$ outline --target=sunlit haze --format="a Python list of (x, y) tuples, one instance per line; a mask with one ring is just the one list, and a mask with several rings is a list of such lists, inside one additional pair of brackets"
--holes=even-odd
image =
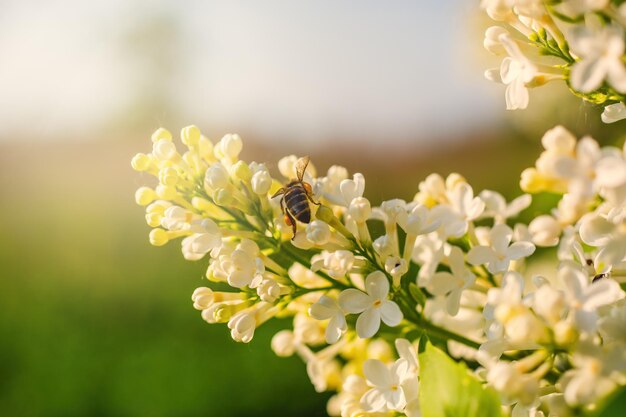
[(251, 132), (269, 140), (315, 140), (324, 143), (337, 138), (348, 140), (412, 140), (447, 136), (489, 123), (501, 115), (502, 100), (482, 77), (482, 70), (476, 62), (468, 62), (467, 37), (475, 35), (467, 18), (476, 7), (473, 1), (416, 2), (336, 1), (296, 2), (275, 0), (260, 2), (250, 1), (130, 2), (116, 0), (104, 2), (59, 1), (35, 2), (6, 1), (0, 14), (0, 108), (0, 139), (54, 140), (97, 137), (110, 128), (122, 125), (151, 129), (162, 124), (195, 123), (217, 135), (229, 131)]

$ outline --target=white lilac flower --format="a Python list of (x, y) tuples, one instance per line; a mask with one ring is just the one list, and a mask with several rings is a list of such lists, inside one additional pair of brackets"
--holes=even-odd
[(442, 240), (446, 240), (450, 237), (457, 238), (463, 236), (467, 231), (469, 227), (469, 222), (479, 218), (484, 211), (485, 205), (483, 201), (478, 197), (474, 197), (472, 186), (464, 182), (459, 182), (447, 189), (446, 196), (449, 202), (448, 205), (437, 205), (431, 211), (431, 216), (439, 220), (441, 225), (438, 232)]
[(519, 402), (523, 405), (529, 405), (533, 404), (539, 393), (539, 381), (530, 374), (526, 374), (520, 371), (515, 363), (507, 362), (497, 362), (487, 371), (487, 381), (500, 393), (504, 395), (506, 399), (515, 403)]
[(390, 367), (378, 360), (368, 359), (363, 366), (363, 372), (368, 382), (372, 388), (364, 394), (361, 400), (361, 404), (366, 411), (401, 411), (406, 405), (406, 399), (401, 385), (406, 376), (409, 372), (409, 365), (407, 361), (403, 359), (396, 360)]
[(585, 14), (591, 12), (601, 10), (607, 7), (610, 0), (568, 0), (561, 2), (558, 6), (558, 10), (566, 15), (573, 16), (577, 16)]
[(605, 343), (618, 342), (623, 344), (626, 343), (626, 303), (624, 300), (620, 300), (609, 307), (606, 312), (604, 312), (598, 321), (598, 330)]
[(323, 295), (317, 302), (310, 307), (309, 314), (314, 318), (318, 320), (329, 320), (325, 333), (326, 341), (331, 344), (337, 342), (341, 336), (347, 329), (347, 325), (344, 313), (336, 300), (325, 295)]
[(524, 109), (528, 106), (529, 100), (529, 94), (527, 85), (535, 79), (539, 72), (537, 66), (523, 54), (521, 50), (513, 38), (507, 33), (502, 33), (498, 36), (498, 40), (507, 53), (509, 55), (503, 59), (498, 73), (496, 69), (486, 70), (485, 77), (490, 80), (500, 82), (506, 85), (505, 96), (507, 110)]
[(562, 231), (562, 228), (558, 221), (553, 217), (549, 215), (540, 215), (532, 220), (528, 226), (528, 231), (530, 234), (531, 239), (534, 244), (538, 246), (548, 247), (557, 245)]
[(186, 260), (196, 260), (201, 259), (205, 255), (222, 244), (220, 229), (213, 220), (206, 218), (193, 223), (192, 222), (190, 229), (194, 234), (182, 240), (182, 253)]
[(359, 314), (356, 324), (356, 331), (360, 338), (371, 338), (379, 329), (381, 320), (389, 326), (395, 326), (399, 324), (403, 317), (402, 313), (396, 303), (388, 299), (389, 287), (389, 283), (383, 272), (377, 271), (369, 274), (365, 281), (366, 292), (355, 289), (349, 289), (342, 291), (339, 297), (339, 304), (344, 311), (351, 314)]
[(566, 372), (559, 382), (562, 386), (565, 400), (569, 404), (575, 406), (589, 404), (604, 397), (616, 388), (616, 381), (614, 377), (617, 371), (624, 371), (624, 362), (623, 347), (612, 346), (607, 348), (592, 345), (585, 341), (572, 356), (571, 361), (574, 368)]
[(261, 300), (269, 303), (273, 303), (278, 299), (281, 294), (281, 288), (279, 284), (273, 279), (269, 278), (264, 278), (259, 284), (256, 288), (257, 294)]
[(442, 220), (437, 214), (437, 213), (430, 210), (425, 206), (421, 204), (417, 204), (409, 213), (398, 217), (398, 224), (406, 233), (405, 244), (404, 248), (403, 259), (407, 262), (409, 261), (414, 250), (414, 246), (417, 238), (421, 235), (431, 233), (441, 226)]
[(601, 86), (605, 78), (611, 86), (620, 92), (626, 92), (626, 68), (622, 60), (624, 53), (624, 33), (622, 28), (616, 25), (607, 25), (596, 28), (591, 28), (587, 26), (580, 25), (575, 27), (568, 37), (569, 44), (572, 51), (581, 58), (572, 68), (570, 78), (571, 85), (574, 89), (584, 93), (592, 92)]
[(313, 193), (316, 198), (323, 198), (333, 204), (341, 205), (343, 201), (343, 197), (341, 194), (340, 185), (342, 181), (348, 179), (348, 172), (346, 168), (338, 165), (334, 165), (329, 168), (325, 177), (318, 177), (311, 183), (313, 187)]
[(489, 233), (490, 242), (490, 246), (476, 246), (469, 250), (467, 257), (468, 262), (474, 265), (479, 265), (486, 264), (488, 271), (494, 274), (507, 271), (512, 260), (517, 260), (531, 255), (535, 251), (535, 246), (529, 242), (516, 242), (511, 244), (513, 231), (505, 224), (501, 224), (493, 227)]
[(579, 329), (585, 332), (591, 332), (595, 331), (597, 327), (598, 315), (597, 311), (598, 307), (612, 303), (624, 297), (624, 293), (616, 281), (609, 279), (604, 279), (591, 283), (586, 273), (577, 268), (574, 268), (569, 265), (565, 265), (558, 270), (558, 278), (563, 286), (569, 308), (569, 313)]
[(471, 286), (474, 282), (476, 277), (469, 270), (465, 265), (464, 254), (458, 247), (451, 247), (448, 257), (448, 263), (452, 272), (437, 272), (431, 277), (426, 285), (426, 289), (435, 296), (444, 296), (446, 299), (447, 310), (449, 314), (453, 316), (457, 314), (459, 310), (460, 301), (463, 291)]
[(501, 223), (505, 223), (507, 219), (517, 216), (522, 211), (530, 205), (532, 199), (530, 195), (525, 194), (516, 198), (508, 204), (503, 196), (495, 191), (487, 190), (483, 190), (479, 195), (485, 204), (485, 209), (481, 217), (489, 217), (493, 218), (496, 224)]
[(408, 370), (405, 374), (404, 378), (401, 382), (402, 389), (407, 403), (404, 412), (407, 417), (420, 417), (419, 390), (419, 383), (418, 379), (419, 367), (416, 348), (406, 339), (399, 338), (395, 340), (395, 346), (399, 357), (407, 362), (408, 366)]
[(316, 245), (322, 246), (328, 242), (331, 238), (331, 232), (330, 228), (327, 223), (325, 223), (319, 220), (314, 220), (308, 224), (306, 228), (306, 236), (308, 240)]
[(266, 195), (269, 191), (272, 184), (272, 179), (266, 167), (262, 164), (257, 167), (250, 180), (253, 192), (260, 195)]
[(352, 180), (348, 179), (343, 179), (339, 185), (340, 192), (343, 200), (341, 205), (345, 207), (349, 207), (352, 201), (356, 198), (362, 197), (364, 192), (365, 184), (365, 180), (363, 175), (359, 173), (355, 173)]
[(353, 266), (356, 258), (352, 252), (345, 250), (338, 250), (334, 252), (323, 252), (319, 255), (312, 258), (311, 270), (315, 272), (324, 268), (332, 278), (338, 279), (343, 278)]
[(271, 349), (277, 356), (282, 357), (288, 357), (293, 355), (295, 351), (295, 342), (294, 333), (289, 330), (282, 330), (277, 333), (272, 337), (271, 344)]
[(214, 146), (213, 150), (215, 157), (222, 160), (223, 162), (232, 164), (235, 162), (243, 147), (242, 138), (237, 134), (225, 134), (219, 142)]
[(605, 123), (610, 124), (622, 120), (626, 118), (626, 105), (622, 102), (612, 104), (605, 107), (601, 115), (601, 120)]
[(247, 286), (252, 286), (253, 280), (260, 280), (265, 269), (262, 261), (258, 256), (260, 252), (258, 246), (252, 241), (248, 239), (242, 239), (233, 252), (226, 254), (221, 254), (211, 265), (213, 268), (213, 275), (226, 281), (233, 287), (240, 288)]
[(597, 255), (597, 268), (604, 269), (610, 269), (610, 266), (622, 262), (626, 255), (626, 236), (623, 225), (623, 213), (619, 210), (614, 210), (607, 215), (603, 215), (596, 213), (591, 213), (583, 217), (580, 222), (580, 236), (583, 242), (589, 245), (599, 247), (599, 251)]

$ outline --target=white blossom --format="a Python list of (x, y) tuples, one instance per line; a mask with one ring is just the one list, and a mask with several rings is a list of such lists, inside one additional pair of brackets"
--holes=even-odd
[(332, 344), (338, 341), (341, 336), (347, 329), (347, 324), (345, 318), (345, 314), (336, 300), (324, 295), (310, 307), (309, 314), (317, 320), (329, 320), (326, 329), (325, 337), (327, 342)]
[(341, 292), (339, 296), (339, 304), (344, 311), (351, 314), (359, 314), (356, 324), (356, 331), (360, 338), (371, 338), (379, 329), (381, 320), (389, 326), (395, 326), (399, 324), (403, 317), (402, 313), (396, 303), (388, 299), (389, 287), (389, 283), (383, 272), (377, 271), (369, 274), (365, 281), (366, 292), (355, 289), (347, 289)]
[(604, 109), (601, 115), (601, 120), (605, 123), (610, 124), (622, 120), (626, 118), (626, 105), (622, 102), (613, 104), (607, 105)]
[(626, 92), (626, 68), (622, 60), (624, 53), (624, 33), (622, 28), (616, 25), (607, 25), (597, 28), (592, 28), (581, 25), (575, 27), (568, 37), (571, 50), (581, 58), (572, 68), (570, 78), (571, 83), (573, 88), (584, 93), (596, 90), (602, 83), (606, 79), (610, 85), (620, 92)]
[(535, 251), (535, 246), (529, 242), (516, 242), (511, 244), (512, 236), (512, 231), (506, 224), (500, 224), (493, 227), (489, 234), (490, 242), (490, 246), (474, 246), (468, 253), (467, 258), (470, 263), (474, 265), (486, 264), (488, 271), (494, 274), (507, 271), (512, 260), (517, 260), (531, 255)]
[(401, 384), (409, 371), (409, 365), (407, 361), (403, 359), (399, 359), (389, 367), (382, 362), (377, 360), (369, 359), (363, 364), (363, 371), (368, 383), (373, 387), (364, 394), (361, 400), (361, 404), (366, 411), (400, 411), (406, 406), (406, 400)]

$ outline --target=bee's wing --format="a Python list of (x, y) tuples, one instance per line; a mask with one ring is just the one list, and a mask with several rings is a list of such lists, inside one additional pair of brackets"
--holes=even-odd
[(297, 178), (299, 181), (303, 181), (305, 171), (308, 165), (310, 160), (309, 156), (307, 156), (300, 158), (296, 163), (296, 170)]

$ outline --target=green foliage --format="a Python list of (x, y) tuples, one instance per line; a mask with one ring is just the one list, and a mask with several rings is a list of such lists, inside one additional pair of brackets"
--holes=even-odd
[(427, 342), (424, 352), (419, 353), (420, 373), (420, 388), (419, 399), (423, 417), (501, 417), (501, 411), (499, 397), (493, 389), (485, 387), (471, 374), (463, 363), (456, 363), (442, 351)]
[(593, 414), (593, 417), (620, 417), (624, 416), (624, 410), (626, 410), (626, 388), (623, 388), (610, 397), (598, 413)]

